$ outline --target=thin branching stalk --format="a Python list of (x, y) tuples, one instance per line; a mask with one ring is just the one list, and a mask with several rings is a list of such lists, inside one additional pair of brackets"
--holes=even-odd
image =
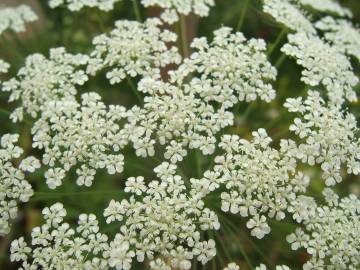
[(240, 18), (236, 28), (236, 31), (240, 31), (243, 25), (246, 15), (250, 1), (251, 0), (245, 0), (245, 1), (242, 12), (240, 16)]
[(138, 100), (139, 104), (143, 105), (141, 104), (143, 104), (143, 99), (139, 93), (139, 92), (135, 86), (132, 80), (128, 77), (127, 76), (127, 81), (132, 91)]
[(285, 28), (283, 28), (277, 37), (275, 41), (269, 48), (269, 50), (267, 54), (268, 57), (272, 57), (271, 56), (275, 50), (282, 41), (283, 39), (286, 35), (288, 30)]
[(132, 0), (133, 7), (135, 16), (137, 21), (141, 22), (143, 21), (142, 18), (138, 2), (137, 0)]
[(187, 32), (187, 23), (186, 16), (182, 15), (180, 17), (180, 34), (181, 42), (183, 57), (185, 58), (189, 57), (190, 53), (189, 52), (189, 48)]

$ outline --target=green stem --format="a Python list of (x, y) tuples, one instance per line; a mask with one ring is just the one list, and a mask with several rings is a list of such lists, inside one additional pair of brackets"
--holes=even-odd
[(287, 29), (285, 28), (283, 28), (277, 37), (274, 43), (271, 45), (267, 54), (268, 57), (270, 57), (274, 51), (278, 46), (279, 44), (287, 33)]
[(275, 64), (275, 68), (278, 70), (286, 58), (286, 54), (282, 53), (280, 57), (278, 59)]
[(195, 257), (193, 260), (192, 270), (197, 270), (197, 261)]
[(10, 31), (11, 38), (13, 41), (13, 45), (14, 43), (16, 47), (17, 46), (22, 53), (22, 55), (28, 55), (30, 52), (28, 48), (24, 43), (24, 41), (20, 39), (18, 33), (14, 32), (15, 31)]
[[(217, 241), (221, 243), (220, 244), (227, 259), (227, 260), (231, 262), (232, 260), (233, 262), (233, 260), (228, 250), (228, 247), (225, 246), (224, 242), (219, 235), (215, 234), (215, 237), (219, 240)], [(219, 256), (220, 258), (222, 257), (220, 256)]]
[(5, 114), (7, 116), (11, 115), (11, 112), (5, 109), (0, 107), (0, 113)]
[(242, 118), (246, 119), (254, 107), (255, 107), (256, 101), (253, 101), (253, 102), (249, 104), (242, 116)]
[(180, 28), (181, 36), (180, 34), (181, 40), (183, 55), (184, 59), (185, 58), (189, 57), (190, 54), (189, 53), (188, 41), (187, 34), (187, 28), (186, 17), (183, 15), (181, 15), (180, 18)]
[(104, 25), (104, 22), (101, 15), (100, 10), (96, 10), (98, 11), (96, 13), (99, 25), (101, 31), (104, 33), (106, 32), (106, 29)]
[[(237, 238), (236, 231), (237, 228), (229, 221), (227, 220), (227, 216), (225, 219), (225, 215), (221, 215), (223, 216), (223, 221), (224, 221), (228, 224), (227, 228), (229, 233), (233, 235), (234, 239), (236, 239)], [(253, 269), (253, 265), (250, 259), (245, 250), (242, 246), (241, 244), (237, 245), (239, 246), (240, 252), (244, 258), (246, 262), (250, 268), (251, 269)], [(226, 227), (227, 226), (224, 226), (224, 230)]]
[(202, 175), (201, 164), (201, 156), (197, 150), (195, 150), (195, 157), (196, 165), (197, 177), (200, 179)]
[[(15, 57), (18, 59), (19, 63), (23, 63), (24, 61), (25, 56), (21, 53), (20, 54), (21, 50), (14, 49), (14, 48), (16, 45), (13, 41), (9, 40), (4, 34), (0, 36), (0, 43), (4, 43), (4, 46), (1, 46), (1, 51), (8, 55), (13, 54), (15, 54)], [(6, 53), (4, 52), (7, 51)]]
[(282, 116), (281, 118), (282, 113), (283, 113), (287, 112), (287, 108), (284, 107), (279, 110), (279, 116), (274, 118), (267, 123), (264, 128), (267, 129), (269, 129), (273, 128), (274, 124), (278, 123), (279, 122), (283, 121)]
[(133, 93), (134, 93), (138, 100), (141, 105), (143, 104), (143, 99), (139, 93), (131, 79), (128, 77), (127, 76), (127, 81)]
[[(227, 251), (227, 250), (224, 244), (223, 243), (223, 242), (217, 234), (212, 231), (209, 231), (209, 238), (213, 239), (216, 243), (216, 239), (217, 239), (219, 243), (220, 241), (222, 248), (225, 250), (223, 251)], [(219, 255), (213, 258), (212, 257), (212, 261), (215, 261), (215, 258), (218, 258), (220, 262), (222, 268), (226, 266), (224, 260), (220, 254), (217, 254)], [(230, 261), (232, 260), (228, 258), (229, 262)]]
[[(247, 236), (246, 237), (248, 241), (251, 245), (256, 251), (263, 259), (267, 263), (272, 267), (269, 268), (274, 269), (273, 264), (265, 255), (256, 245), (252, 240), (251, 237)], [(224, 219), (224, 220), (228, 225), (230, 230), (230, 227), (232, 227), (233, 231), (236, 232), (236, 228), (237, 229), (233, 223), (223, 215)], [(246, 262), (248, 262), (249, 265), (249, 261), (251, 267), (251, 263), (250, 260)]]
[(136, 16), (137, 21), (142, 22), (142, 18), (138, 2), (137, 0), (132, 0), (134, 12), (135, 14), (135, 18)]
[[(13, 113), (5, 109), (0, 107), (0, 113), (5, 114), (3, 115), (9, 116)], [(31, 126), (34, 124), (29, 121), (25, 119), (22, 119), (24, 120), (19, 122), (24, 122), (26, 124), (31, 127)]]
[(273, 264), (265, 255), (257, 246), (253, 241), (251, 237), (247, 236), (247, 239), (248, 241), (251, 245), (256, 251), (263, 259), (267, 264), (271, 266), (271, 269), (274, 269)]
[(242, 12), (241, 11), (241, 15), (237, 26), (236, 29), (237, 32), (240, 31), (245, 19), (245, 18), (249, 4), (250, 0), (245, 0), (245, 1)]

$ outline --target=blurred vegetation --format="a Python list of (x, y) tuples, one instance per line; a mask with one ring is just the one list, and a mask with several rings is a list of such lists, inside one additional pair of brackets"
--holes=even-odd
[[(11, 240), (22, 235), (29, 236), (32, 228), (41, 224), (41, 208), (61, 200), (68, 212), (68, 222), (76, 221), (77, 216), (81, 213), (95, 213), (99, 218), (101, 226), (110, 236), (116, 233), (118, 226), (105, 224), (101, 213), (111, 199), (120, 199), (125, 196), (121, 191), (124, 184), (123, 180), (130, 176), (143, 175), (150, 181), (154, 176), (152, 169), (159, 164), (158, 158), (142, 159), (135, 156), (134, 151), (129, 148), (125, 154), (125, 171), (120, 175), (110, 176), (103, 172), (98, 172), (92, 188), (77, 187), (70, 173), (63, 186), (51, 192), (47, 187), (41, 170), (29, 177), (36, 193), (29, 203), (24, 204), (10, 234), (0, 240), (0, 269), (9, 270), (17, 268), (9, 262), (8, 250)], [(115, 20), (124, 19), (136, 20), (131, 1), (120, 1), (112, 12), (107, 13), (92, 9), (84, 9), (76, 14), (64, 9), (49, 10), (45, 0), (39, 0), (41, 22), (30, 25), (26, 33), (19, 35), (8, 32), (0, 38), (0, 57), (12, 64), (10, 74), (0, 79), (5, 80), (16, 75), (18, 69), (22, 66), (27, 55), (34, 53), (48, 54), (49, 48), (63, 46), (70, 52), (88, 53), (92, 50), (91, 41), (94, 36), (112, 29)], [(215, 237), (218, 247), (218, 256), (204, 267), (195, 264), (194, 269), (220, 269), (230, 261), (235, 261), (245, 270), (261, 263), (266, 263), (270, 268), (277, 264), (286, 264), (298, 270), (307, 258), (305, 253), (291, 251), (290, 246), (286, 243), (285, 236), (294, 230), (295, 224), (290, 218), (280, 222), (272, 221), (272, 233), (260, 241), (251, 237), (244, 221), (235, 216), (218, 211), (223, 229)], [(288, 127), (294, 116), (286, 113), (281, 107), (286, 97), (306, 95), (306, 88), (300, 81), (301, 68), (296, 65), (295, 61), (282, 57), (279, 48), (286, 39), (281, 39), (270, 58), (271, 62), (279, 68), (279, 76), (274, 86), (278, 95), (275, 101), (269, 104), (257, 101), (252, 104), (239, 103), (234, 109), (237, 113), (235, 126), (223, 132), (235, 133), (249, 139), (252, 131), (260, 127), (265, 127), (274, 139), (274, 146), (278, 144), (280, 138), (289, 138)], [(232, 27), (243, 32), (248, 37), (263, 38), (272, 46), (282, 30), (269, 16), (261, 12), (261, 0), (217, 0), (216, 7), (212, 9), (209, 17), (201, 19), (194, 18), (188, 22), (189, 35), (212, 37), (212, 31), (223, 25)], [(130, 89), (130, 85), (126, 82), (112, 86), (106, 81), (104, 74), (99, 74), (79, 89), (79, 93), (90, 91), (97, 91), (107, 104), (114, 103), (122, 104), (129, 108), (136, 103), (136, 98)], [(41, 158), (41, 154), (31, 149), (30, 123), (14, 124), (8, 119), (8, 112), (13, 110), (15, 104), (7, 104), (7, 94), (0, 92), (0, 118), (1, 134), (9, 133), (21, 133), (20, 145), (25, 149), (25, 155), (32, 154)], [(211, 159), (216, 155), (198, 160), (198, 169), (195, 169), (197, 151), (190, 151), (190, 155), (179, 165), (187, 178), (198, 176), (198, 170), (202, 171), (212, 164)], [(309, 193), (316, 196), (323, 187), (318, 171), (311, 171), (304, 166), (313, 179)], [(359, 189), (354, 177), (348, 177), (337, 190), (341, 195)], [(354, 23), (360, 23), (360, 0), (343, 0), (343, 5), (348, 6), (355, 14)], [(212, 196), (205, 202), (214, 209), (220, 209), (219, 197)], [(142, 18), (156, 14), (156, 10), (141, 9)], [(359, 104), (350, 104), (350, 110), (359, 117), (360, 113)], [(359, 63), (354, 62), (355, 71), (359, 72)], [(29, 1), (23, 0), (24, 5)]]

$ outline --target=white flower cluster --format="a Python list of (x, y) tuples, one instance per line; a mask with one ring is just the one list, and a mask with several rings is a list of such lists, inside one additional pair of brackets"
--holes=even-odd
[(354, 194), (341, 199), (330, 189), (326, 188), (323, 192), (326, 200), (326, 204), (322, 206), (317, 206), (315, 202), (311, 197), (306, 200), (309, 202), (304, 205), (302, 201), (298, 202), (307, 214), (303, 220), (304, 228), (297, 228), (295, 232), (287, 236), (287, 240), (291, 245), (292, 249), (296, 250), (300, 248), (305, 248), (307, 252), (311, 256), (310, 260), (305, 263), (303, 267), (304, 270), (321, 269), (331, 270), (335, 269), (340, 270), (354, 270), (359, 269), (360, 261), (360, 240), (358, 236), (360, 235), (360, 201)]
[(350, 10), (341, 6), (337, 1), (333, 0), (292, 0), (303, 6), (317, 11), (325, 13), (329, 13), (344, 17), (352, 17), (352, 14)]
[(328, 96), (331, 101), (336, 104), (342, 104), (345, 98), (352, 102), (357, 100), (356, 94), (353, 88), (359, 81), (358, 77), (354, 73), (349, 59), (336, 48), (331, 46), (318, 37), (301, 32), (288, 35), (289, 43), (285, 44), (280, 50), (287, 55), (295, 58), (298, 64), (303, 67), (302, 76), (301, 80), (309, 86), (316, 86), (323, 85), (327, 90)]
[(106, 75), (112, 85), (113, 84), (120, 82), (128, 75), (132, 77), (140, 76), (150, 76), (154, 78), (160, 76), (160, 68), (172, 63), (177, 64), (181, 63), (181, 57), (176, 47), (167, 48), (167, 43), (176, 41), (177, 35), (167, 30), (160, 29), (161, 21), (155, 18), (149, 19), (142, 23), (134, 21), (121, 20), (116, 22), (116, 27), (109, 35), (103, 34), (94, 38), (93, 43), (96, 49), (91, 53), (91, 57), (86, 72), (94, 76), (96, 72), (105, 68), (111, 68)]
[[(222, 270), (240, 270), (240, 267), (235, 263), (230, 263)], [(275, 267), (275, 270), (289, 270), (291, 269), (287, 266), (283, 265), (280, 265)], [(254, 270), (265, 270), (269, 269), (263, 264), (260, 264), (260, 265), (254, 268)]]
[(10, 232), (10, 220), (16, 218), (18, 211), (18, 206), (19, 202), (27, 202), (33, 194), (33, 190), (31, 186), (25, 178), (25, 172), (33, 172), (40, 167), (40, 163), (35, 157), (28, 157), (22, 160), (19, 166), (17, 167), (12, 164), (13, 160), (18, 158), (23, 154), (23, 150), (19, 147), (15, 145), (20, 137), (16, 134), (6, 134), (1, 137), (0, 158), (0, 237)]
[(320, 29), (324, 34), (325, 39), (329, 42), (335, 46), (342, 52), (355, 57), (360, 61), (360, 30), (354, 27), (351, 22), (343, 19), (335, 19), (329, 16), (328, 16), (315, 23), (316, 28)]
[(304, 14), (304, 12), (299, 8), (291, 3), (287, 0), (264, 0), (263, 9), (264, 12), (270, 15), (278, 22), (282, 24), (293, 31), (298, 32), (304, 32), (313, 34), (317, 32), (316, 31), (313, 25)]
[(175, 174), (176, 166), (165, 162), (154, 169), (161, 181), (153, 180), (145, 186), (144, 177), (129, 178), (126, 183), (127, 188), (125, 191), (133, 193), (130, 199), (119, 202), (112, 200), (104, 212), (107, 222), (122, 221), (120, 231), (110, 244), (109, 255), (109, 265), (118, 269), (129, 270), (135, 256), (138, 262), (143, 262), (145, 258), (149, 259), (152, 269), (175, 269), (186, 270), (191, 268), (191, 261), (194, 257), (204, 265), (216, 255), (215, 240), (201, 240), (201, 231), (216, 230), (220, 228), (220, 224), (215, 213), (209, 209), (204, 207), (203, 194), (193, 189), (188, 191), (182, 178)]
[(357, 137), (359, 132), (355, 116), (350, 113), (346, 113), (342, 111), (341, 107), (328, 104), (323, 100), (318, 91), (309, 91), (307, 99), (303, 100), (302, 98), (288, 99), (284, 106), (291, 112), (295, 112), (301, 114), (301, 119), (297, 117), (289, 128), (305, 142), (299, 145), (297, 150), (296, 157), (312, 166), (317, 163), (321, 164), (321, 168), (323, 172), (323, 177), (326, 181), (326, 186), (334, 185), (342, 180), (341, 173), (342, 164), (346, 164), (347, 172), (357, 175), (360, 173), (360, 139)]
[(41, 211), (46, 222), (40, 227), (36, 227), (32, 230), (31, 237), (31, 247), (26, 243), (23, 237), (13, 241), (10, 248), (12, 261), (21, 262), (21, 269), (59, 269), (104, 270), (109, 269), (107, 262), (103, 255), (108, 249), (108, 236), (99, 232), (98, 222), (95, 215), (91, 214), (80, 214), (78, 222), (78, 226), (74, 230), (68, 223), (62, 222), (66, 215), (66, 211), (61, 203), (57, 203)]
[(2, 91), (10, 92), (9, 103), (20, 99), (20, 106), (12, 113), (10, 117), (14, 122), (18, 121), (22, 121), (25, 112), (34, 118), (38, 117), (39, 113), (44, 111), (44, 106), (53, 100), (58, 100), (62, 98), (71, 98), (77, 93), (75, 85), (82, 85), (86, 82), (88, 78), (84, 71), (79, 68), (85, 65), (88, 60), (88, 56), (80, 54), (74, 55), (67, 53), (64, 48), (60, 47), (61, 48), (51, 49), (49, 59), (40, 54), (35, 54), (27, 56), (25, 66), (20, 69), (17, 76), (3, 83)]
[(252, 230), (250, 234), (260, 239), (270, 232), (270, 228), (266, 220), (265, 213), (271, 218), (275, 218), (279, 220), (285, 219), (285, 212), (293, 200), (301, 193), (305, 192), (309, 182), (309, 178), (302, 173), (296, 171), (296, 159), (292, 157), (292, 152), (296, 144), (291, 141), (281, 140), (280, 151), (270, 147), (271, 139), (266, 133), (265, 129), (260, 129), (253, 133), (254, 139), (250, 142), (244, 139), (240, 139), (237, 135), (224, 135), (219, 145), (226, 153), (215, 158), (215, 165), (213, 171), (206, 171), (203, 178), (199, 180), (192, 179), (192, 183), (197, 186), (198, 192), (209, 193), (220, 187), (220, 185), (225, 187), (225, 191), (221, 192), (221, 210), (225, 212), (230, 212), (233, 214), (239, 214), (243, 217), (252, 217), (247, 223), (247, 227)]
[(0, 11), (0, 36), (5, 30), (10, 29), (16, 32), (24, 32), (25, 30), (25, 24), (29, 22), (33, 22), (37, 20), (38, 18), (36, 14), (34, 12), (29, 6), (25, 5), (21, 5), (16, 7), (11, 7), (1, 8)]
[[(215, 31), (214, 41), (210, 44), (203, 38), (193, 41), (193, 47), (199, 50), (193, 53), (189, 59), (185, 59), (178, 69), (170, 73), (170, 79), (171, 83), (163, 82), (150, 77), (144, 78), (139, 82), (138, 89), (148, 95), (145, 99), (144, 108), (133, 107), (131, 111), (130, 125), (133, 125), (131, 139), (138, 155), (143, 157), (154, 155), (154, 145), (157, 140), (166, 147), (165, 157), (174, 163), (182, 160), (187, 153), (186, 147), (200, 149), (204, 155), (212, 154), (215, 149), (216, 140), (215, 135), (222, 129), (233, 124), (233, 114), (227, 110), (239, 101), (253, 101), (258, 96), (269, 103), (275, 96), (275, 92), (271, 85), (268, 81), (275, 79), (276, 71), (266, 59), (265, 50), (265, 43), (261, 40), (254, 39), (247, 41), (241, 33), (231, 34), (231, 29), (225, 27)], [(200, 78), (194, 78), (187, 82), (187, 78), (193, 73), (198, 73)], [(214, 103), (221, 105), (215, 107)]]
[(85, 7), (89, 7), (93, 8), (96, 7), (104, 11), (109, 11), (113, 9), (114, 8), (114, 4), (122, 0), (48, 0), (50, 8), (54, 8), (65, 5), (71, 11), (78, 11)]
[(202, 17), (205, 17), (209, 15), (210, 7), (215, 5), (214, 0), (141, 0), (141, 4), (146, 7), (157, 6), (166, 10), (161, 14), (161, 19), (167, 23), (172, 24), (179, 20), (179, 14), (187, 16), (191, 13), (195, 14)]
[(9, 63), (5, 62), (4, 60), (0, 59), (0, 74), (4, 74), (8, 72), (8, 70), (10, 67)]
[(112, 105), (107, 108), (102, 101), (98, 94), (92, 92), (81, 95), (81, 104), (73, 100), (65, 99), (57, 101), (49, 101), (41, 115), (40, 119), (35, 123), (32, 129), (33, 139), (33, 147), (45, 150), (42, 162), (50, 167), (45, 174), (48, 186), (53, 189), (61, 185), (66, 172), (76, 165), (80, 166), (76, 171), (78, 178), (76, 182), (79, 185), (91, 186), (97, 169), (106, 168), (109, 174), (113, 174), (117, 172), (122, 172), (123, 168), (123, 156), (119, 151), (127, 142), (128, 134), (125, 134), (120, 131), (120, 123), (127, 115), (125, 108), (118, 105)]
[(133, 107), (129, 118), (130, 125), (133, 126), (130, 138), (133, 143), (137, 155), (144, 157), (154, 155), (154, 146), (157, 140), (162, 145), (166, 145), (165, 158), (174, 163), (181, 161), (186, 156), (187, 152), (186, 147), (188, 146), (192, 149), (200, 149), (206, 155), (214, 153), (216, 140), (215, 135), (223, 128), (233, 124), (233, 114), (223, 109), (216, 110), (213, 106), (202, 99), (202, 98), (197, 94), (210, 88), (207, 84), (203, 85), (194, 83), (186, 84), (182, 86), (177, 86), (150, 78), (144, 78), (139, 84), (139, 90), (150, 94), (150, 96), (145, 98), (145, 103), (143, 108)]
[(228, 27), (222, 27), (214, 32), (214, 40), (209, 44), (205, 38), (195, 38), (191, 45), (196, 51), (191, 55), (189, 59), (185, 59), (182, 65), (174, 72), (170, 72), (171, 76), (171, 81), (181, 83), (191, 75), (200, 75), (192, 80), (197, 84), (207, 86), (199, 94), (207, 102), (213, 101), (221, 103), (221, 107), (225, 109), (230, 107), (240, 101), (254, 101), (258, 95), (264, 101), (269, 102), (275, 98), (275, 92), (269, 81), (275, 80), (277, 74), (276, 70), (267, 59), (266, 52), (266, 43), (260, 39), (253, 39), (247, 40), (241, 32), (231, 33), (232, 29)]

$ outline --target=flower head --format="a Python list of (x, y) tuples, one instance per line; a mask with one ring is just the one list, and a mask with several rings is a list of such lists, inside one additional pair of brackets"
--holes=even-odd
[(22, 160), (18, 166), (14, 166), (12, 162), (14, 159), (18, 159), (23, 153), (23, 149), (15, 145), (20, 137), (16, 134), (6, 134), (1, 137), (0, 154), (0, 229), (0, 237), (10, 232), (10, 223), (12, 219), (16, 218), (18, 211), (18, 204), (22, 202), (27, 202), (33, 194), (33, 190), (29, 182), (25, 178), (25, 172), (33, 172), (40, 167), (40, 162), (35, 158), (30, 156)]
[(165, 10), (161, 15), (161, 19), (167, 23), (172, 24), (179, 20), (179, 15), (184, 15), (186, 16), (192, 13), (202, 17), (205, 17), (209, 15), (210, 7), (215, 5), (214, 0), (184, 0), (180, 1), (176, 0), (141, 0), (141, 4), (146, 7), (155, 6), (162, 8)]
[(29, 22), (33, 22), (37, 20), (38, 18), (36, 14), (34, 12), (29, 6), (25, 5), (20, 5), (16, 7), (11, 7), (1, 8), (0, 11), (0, 36), (5, 30), (10, 29), (16, 32), (24, 32), (25, 30), (25, 24)]
[(289, 0), (264, 0), (263, 8), (264, 12), (269, 14), (278, 22), (282, 24), (293, 31), (298, 32), (304, 32), (313, 34), (317, 33), (311, 21), (307, 18), (302, 10), (288, 1)]
[(289, 42), (282, 47), (281, 51), (290, 56), (295, 58), (297, 63), (304, 68), (302, 72), (302, 76), (301, 80), (308, 85), (313, 87), (322, 85), (326, 88), (328, 96), (332, 103), (337, 104), (342, 104), (344, 100), (355, 101), (357, 100), (356, 94), (353, 88), (358, 82), (359, 80), (354, 73), (349, 60), (345, 55), (338, 51), (337, 47), (333, 47), (316, 36), (310, 35), (302, 33), (288, 35)]
[(284, 106), (291, 112), (295, 112), (300, 114), (302, 118), (295, 118), (294, 122), (289, 129), (299, 136), (302, 141), (294, 155), (295, 157), (312, 166), (317, 163), (321, 165), (326, 185), (331, 186), (342, 180), (341, 171), (342, 166), (346, 163), (347, 172), (357, 175), (360, 173), (360, 140), (357, 136), (358, 132), (357, 123), (354, 115), (343, 111), (340, 106), (335, 106), (331, 104), (327, 104), (321, 97), (319, 92), (309, 90), (307, 100), (301, 98), (293, 99), (288, 99)]
[(4, 82), (3, 83), (2, 91), (10, 92), (9, 102), (20, 100), (20, 106), (14, 111), (10, 117), (15, 122), (23, 120), (25, 112), (34, 118), (38, 118), (40, 112), (46, 109), (44, 108), (49, 102), (63, 98), (72, 98), (77, 93), (76, 86), (84, 84), (88, 78), (84, 71), (79, 68), (87, 63), (88, 56), (81, 54), (73, 55), (68, 53), (62, 48), (51, 49), (49, 59), (40, 54), (33, 54), (27, 57), (25, 62), (25, 66), (20, 69), (16, 77)]
[(120, 20), (115, 23), (116, 28), (108, 34), (103, 34), (94, 38), (93, 43), (95, 48), (92, 54), (86, 71), (93, 76), (96, 72), (105, 68), (110, 68), (106, 75), (111, 84), (119, 83), (128, 76), (132, 77), (143, 76), (160, 77), (160, 69), (172, 63), (179, 64), (182, 59), (176, 47), (168, 48), (167, 43), (176, 41), (177, 35), (167, 30), (160, 29), (161, 21), (155, 18), (152, 19), (147, 19), (143, 24), (135, 21)]
[(321, 30), (324, 34), (325, 39), (332, 44), (342, 52), (348, 55), (356, 57), (360, 62), (360, 30), (354, 27), (350, 21), (342, 19), (335, 19), (329, 16), (327, 16), (315, 23), (316, 28)]

